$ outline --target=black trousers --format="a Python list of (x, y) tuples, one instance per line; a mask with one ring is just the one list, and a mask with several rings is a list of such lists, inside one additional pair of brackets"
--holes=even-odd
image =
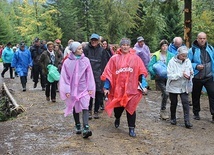
[(3, 64), (4, 68), (1, 74), (4, 76), (5, 72), (9, 71), (8, 70), (9, 68), (10, 72), (10, 78), (13, 78), (13, 70), (11, 66), (11, 63), (5, 63)]
[(43, 88), (45, 88), (46, 79), (44, 75), (42, 73), (42, 69), (40, 65), (33, 65), (32, 71), (33, 71), (32, 75), (33, 77), (33, 82), (38, 83), (39, 79), (39, 75), (40, 77), (40, 81), (42, 89)]
[(165, 110), (166, 109), (166, 105), (168, 97), (169, 96), (167, 92), (166, 91), (166, 84), (167, 80), (165, 79), (159, 79), (155, 80), (157, 84), (161, 91), (162, 95), (161, 110)]
[[(127, 119), (128, 125), (128, 127), (135, 127), (136, 117), (136, 112), (134, 112), (131, 116), (130, 112), (129, 114), (127, 110), (126, 112)], [(121, 116), (124, 110), (124, 107), (118, 107), (114, 108), (114, 115), (116, 119), (120, 119)]]
[(176, 111), (178, 100), (178, 95), (180, 95), (181, 100), (183, 107), (184, 119), (185, 121), (189, 121), (190, 117), (189, 119), (189, 108), (188, 95), (187, 93), (183, 93), (179, 94), (169, 93), (169, 97), (171, 102), (170, 109), (171, 115), (171, 119), (175, 119), (176, 117)]
[(51, 95), (51, 99), (56, 99), (56, 89), (57, 81), (55, 81), (51, 83), (47, 80), (46, 84), (46, 88), (45, 93), (46, 97), (50, 97)]
[[(103, 93), (100, 91), (96, 91), (95, 96), (94, 111), (94, 112), (98, 112), (100, 105), (103, 105)], [(91, 111), (93, 106), (93, 100), (94, 102), (93, 98), (90, 98), (89, 109), (89, 111)]]
[(200, 98), (203, 85), (206, 88), (208, 96), (209, 102), (209, 104), (211, 115), (214, 115), (214, 84), (213, 77), (210, 78), (204, 79), (194, 79), (193, 77), (193, 86), (192, 97), (193, 109), (193, 113), (197, 115), (200, 111), (201, 110), (200, 107)]
[(26, 88), (27, 78), (27, 76), (20, 76), (20, 80), (23, 88)]

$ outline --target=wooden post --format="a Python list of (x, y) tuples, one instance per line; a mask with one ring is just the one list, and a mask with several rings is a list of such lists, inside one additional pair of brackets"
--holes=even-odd
[(184, 0), (184, 39), (186, 46), (190, 48), (191, 46), (192, 41), (191, 38), (192, 22), (192, 0)]

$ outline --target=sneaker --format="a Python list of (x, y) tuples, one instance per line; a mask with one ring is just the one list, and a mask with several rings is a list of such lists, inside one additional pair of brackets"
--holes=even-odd
[(99, 119), (98, 112), (94, 112), (94, 119)]
[(4, 76), (1, 72), (1, 77), (4, 78)]
[(214, 123), (214, 115), (212, 115), (212, 121), (210, 122)]
[(76, 124), (75, 128), (76, 126), (76, 134), (81, 134), (82, 132), (81, 128), (81, 124)]
[(169, 119), (169, 117), (166, 110), (161, 110), (160, 113), (160, 118), (164, 120)]
[(193, 126), (189, 121), (185, 121), (185, 127), (189, 129)]
[(45, 91), (45, 87), (44, 88), (43, 86), (42, 91)]
[(176, 119), (171, 119), (170, 123), (173, 125), (176, 125), (177, 124)]
[(194, 117), (192, 117), (196, 120), (200, 120), (200, 115), (198, 114), (194, 114)]
[(116, 129), (117, 128), (118, 128), (120, 124), (120, 119), (117, 119), (116, 117), (114, 124)]
[(87, 137), (92, 136), (92, 132), (89, 130), (89, 126), (87, 125), (85, 125), (83, 131), (83, 138), (89, 138)]
[(23, 88), (23, 92), (27, 91), (26, 90), (26, 88)]
[(92, 111), (89, 111), (89, 120), (93, 119), (92, 118)]
[(52, 102), (56, 102), (56, 99), (52, 99)]
[(104, 110), (104, 105), (101, 105), (100, 108), (100, 110)]
[(35, 81), (34, 86), (35, 89), (37, 87), (37, 83)]

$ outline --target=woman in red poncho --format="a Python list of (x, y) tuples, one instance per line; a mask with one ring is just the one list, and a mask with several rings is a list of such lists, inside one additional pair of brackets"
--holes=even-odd
[(114, 110), (115, 121), (114, 123), (116, 128), (118, 128), (120, 124), (120, 118), (125, 108), (126, 111), (129, 130), (129, 135), (134, 138), (136, 135), (134, 131), (136, 118), (136, 108), (138, 104), (142, 97), (142, 92), (138, 88), (139, 81), (144, 91), (148, 91), (146, 89), (147, 83), (145, 78), (147, 75), (147, 71), (141, 59), (136, 55), (134, 50), (130, 48), (130, 39), (124, 38), (120, 41), (120, 49), (118, 49), (117, 54), (111, 57), (105, 68), (105, 69), (101, 77), (102, 80), (105, 81), (104, 87), (104, 91), (105, 95), (108, 94), (108, 100), (106, 104), (105, 109), (110, 117), (113, 110)]

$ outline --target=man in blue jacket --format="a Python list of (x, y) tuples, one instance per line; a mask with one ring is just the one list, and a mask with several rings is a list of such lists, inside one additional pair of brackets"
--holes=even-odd
[(193, 42), (192, 47), (189, 51), (188, 56), (192, 63), (193, 68), (194, 72), (193, 85), (192, 97), (193, 107), (194, 119), (199, 120), (200, 120), (200, 114), (199, 116), (200, 108), (200, 98), (203, 85), (206, 88), (209, 100), (210, 111), (212, 116), (212, 123), (214, 123), (214, 77), (214, 53), (213, 55), (214, 50), (212, 46), (208, 44), (207, 40), (207, 36), (204, 32), (200, 32), (197, 37), (197, 39)]

